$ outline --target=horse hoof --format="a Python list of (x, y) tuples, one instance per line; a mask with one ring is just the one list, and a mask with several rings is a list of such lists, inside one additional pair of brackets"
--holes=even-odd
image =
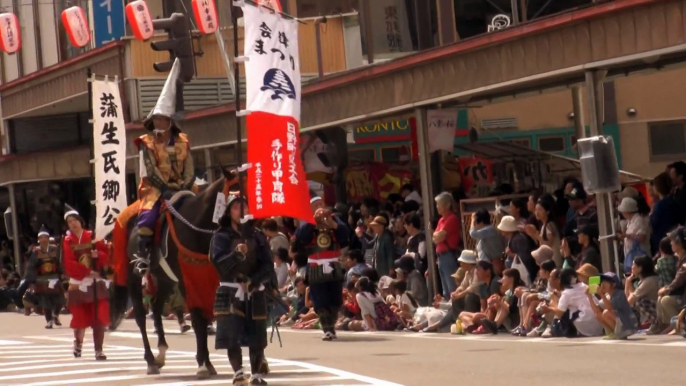
[(154, 365), (148, 365), (147, 370), (147, 375), (159, 375), (160, 373), (160, 369), (158, 366)]
[(160, 346), (159, 348), (158, 346), (159, 354), (155, 357), (154, 362), (154, 364), (160, 369), (165, 366), (166, 362), (166, 353), (169, 347), (165, 346)]
[(261, 364), (259, 369), (259, 373), (264, 375), (268, 375), (269, 373), (270, 372), (268, 363), (266, 359), (264, 359)]
[(206, 366), (209, 372), (210, 376), (214, 376), (218, 375), (218, 373), (214, 366), (211, 364), (209, 364)]
[(157, 368), (160, 369), (164, 367), (166, 363), (165, 359), (161, 359), (158, 357), (159, 358), (155, 358), (154, 363)]
[(197, 378), (201, 380), (206, 379), (208, 379), (211, 375), (210, 371), (209, 370), (206, 366), (202, 365), (204, 366), (200, 367), (196, 373)]

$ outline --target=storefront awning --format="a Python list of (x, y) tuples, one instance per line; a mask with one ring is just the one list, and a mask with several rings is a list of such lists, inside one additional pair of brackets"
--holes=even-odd
[[(456, 144), (454, 148), (467, 152), (476, 156), (491, 160), (495, 162), (530, 162), (534, 161), (545, 162), (550, 168), (551, 173), (563, 175), (581, 175), (580, 160), (532, 149), (506, 141), (499, 141), (497, 142), (481, 142), (462, 144)], [(624, 182), (637, 182), (641, 181), (646, 182), (650, 180), (639, 175), (624, 171), (620, 171), (620, 176)]]

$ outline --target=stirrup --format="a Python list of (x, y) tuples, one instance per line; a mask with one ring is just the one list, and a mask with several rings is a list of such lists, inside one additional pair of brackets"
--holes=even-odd
[(145, 277), (149, 273), (150, 267), (150, 259), (147, 257), (137, 255), (139, 254), (134, 254), (135, 259), (131, 261), (131, 264), (134, 264), (134, 272), (141, 277)]

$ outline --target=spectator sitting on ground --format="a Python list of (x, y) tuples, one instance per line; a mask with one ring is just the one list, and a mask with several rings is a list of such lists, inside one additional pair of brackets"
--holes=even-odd
[(288, 314), (282, 316), (280, 322), (279, 320), (279, 325), (284, 326), (288, 326), (292, 325), (300, 319), (300, 317), (308, 313), (309, 309), (306, 304), (307, 286), (306, 286), (303, 278), (297, 277), (294, 282), (295, 293), (297, 294), (297, 298), (292, 306), (291, 304)]
[(525, 336), (531, 329), (531, 320), (534, 314), (536, 308), (542, 299), (549, 298), (548, 289), (548, 282), (550, 274), (556, 267), (556, 263), (552, 260), (554, 255), (552, 249), (546, 245), (542, 245), (541, 247), (531, 253), (540, 268), (536, 279), (529, 288), (516, 288), (515, 295), (520, 299), (519, 303), (521, 308), (519, 325), (512, 331), (513, 335)]
[(341, 313), (342, 315), (337, 324), (336, 329), (347, 331), (349, 328), (349, 323), (354, 320), (361, 320), (361, 311), (356, 298), (357, 292), (355, 287), (357, 279), (350, 281), (346, 284), (346, 288), (344, 291), (344, 302)]
[(408, 326), (412, 320), (419, 305), (414, 297), (407, 289), (407, 283), (403, 281), (394, 280), (391, 285), (392, 292), (396, 298), (396, 304), (394, 308), (392, 308), (399, 318), (403, 326)]
[(466, 312), (461, 312), (458, 316), (465, 326), (478, 326), (476, 330), (472, 329), (475, 333), (486, 333), (490, 332), (494, 334), (498, 332), (493, 332), (492, 325), (484, 326), (480, 323), (483, 319), (495, 318), (500, 306), (501, 295), (500, 292), (501, 284), (499, 279), (496, 275), (493, 266), (490, 262), (482, 260), (478, 262), (475, 270), (478, 283), (478, 290), (481, 306), (481, 312), (476, 313)]
[[(471, 312), (479, 312), (481, 305), (479, 292), (480, 284), (476, 274), (477, 257), (475, 252), (470, 250), (463, 250), (458, 260), (460, 267), (451, 277), (459, 284), (457, 289), (452, 293), (450, 299), (443, 299), (441, 295), (436, 295), (435, 302), (449, 301), (450, 306), (448, 311), (438, 323), (417, 325), (413, 326), (411, 331), (435, 332), (446, 330), (455, 323), (459, 315), (464, 311)], [(462, 280), (458, 277), (463, 273)], [(484, 263), (490, 264), (488, 261)]]
[[(484, 315), (474, 315), (472, 318), (472, 324), (476, 320), (480, 320), (480, 327), (473, 332), (475, 334), (486, 333), (497, 334), (501, 325), (510, 326), (514, 323), (519, 320), (518, 300), (514, 293), (516, 289), (524, 286), (524, 283), (518, 270), (514, 269), (506, 269), (503, 273), (503, 277), (498, 281), (502, 284), (500, 289), (502, 296), (492, 294), (488, 301), (488, 313)], [(465, 322), (467, 318), (462, 313), (459, 318)]]
[(596, 318), (587, 293), (588, 286), (580, 280), (577, 273), (571, 268), (564, 268), (560, 274), (560, 284), (563, 289), (557, 307), (547, 307), (542, 310), (547, 311), (549, 310), (555, 312), (555, 318), (560, 320), (562, 324), (570, 323), (575, 327), (572, 331), (576, 330), (576, 333), (571, 335), (579, 335), (590, 337), (601, 336), (603, 332), (603, 327)]
[(411, 293), (420, 306), (424, 307), (428, 305), (428, 301), (429, 295), (426, 281), (423, 275), (415, 269), (415, 261), (412, 256), (406, 255), (395, 261), (396, 267), (396, 271), (398, 278), (406, 283), (407, 291)]
[(346, 275), (346, 284), (350, 282), (352, 275), (362, 276), (365, 269), (370, 268), (365, 262), (364, 256), (360, 250), (355, 249), (346, 251), (344, 259), (344, 265), (347, 270)]
[[(653, 265), (653, 261), (648, 256), (639, 256), (634, 260), (631, 271), (631, 275), (626, 279), (625, 292), (628, 302), (634, 309), (639, 317), (637, 322), (649, 322), (651, 325), (657, 322), (657, 308), (658, 292), (660, 288), (658, 278)], [(638, 286), (634, 290), (634, 283), (638, 278)]]
[(554, 320), (555, 316), (554, 310), (558, 305), (561, 293), (560, 270), (555, 269), (550, 273), (547, 291), (545, 294), (539, 294), (540, 303), (538, 307), (536, 307), (535, 312), (541, 319), (541, 324), (526, 335), (529, 337), (535, 337), (540, 336), (544, 338), (548, 338), (552, 337), (552, 331), (551, 326)]
[(375, 320), (377, 316), (375, 303), (384, 303), (384, 300), (377, 290), (376, 285), (366, 277), (362, 277), (356, 283), (355, 288), (357, 292), (356, 299), (361, 311), (362, 320), (358, 321), (357, 320), (349, 322), (349, 329), (352, 331), (372, 331), (376, 330)]
[[(319, 321), (317, 314), (314, 311), (314, 309), (310, 294), (310, 290), (309, 286), (305, 289), (304, 302), (305, 307), (299, 310), (296, 310), (296, 313), (299, 313), (298, 318), (292, 328), (295, 329), (313, 329), (314, 327)], [(300, 313), (305, 311), (306, 308), (308, 310), (304, 313)]]
[(0, 312), (8, 311), (12, 311), (16, 310), (15, 298), (16, 294), (16, 290), (12, 289), (8, 286), (8, 280), (9, 274), (3, 269), (0, 273)]
[(538, 267), (530, 254), (536, 247), (535, 242), (520, 230), (515, 220), (512, 216), (504, 216), (498, 226), (498, 228), (507, 239), (507, 247), (505, 251), (508, 257), (508, 262), (504, 265), (509, 268), (516, 257), (518, 257), (528, 270), (529, 276), (529, 282), (534, 280), (537, 275)]
[(603, 326), (606, 332), (605, 339), (625, 339), (629, 336), (634, 334), (637, 328), (637, 319), (628, 301), (624, 292), (621, 288), (621, 282), (615, 273), (609, 272), (601, 275), (600, 274), (601, 282), (597, 289), (598, 296), (599, 294), (604, 310), (597, 305), (593, 296), (587, 289), (587, 296), (596, 318)]
[(672, 249), (678, 259), (677, 266), (677, 272), (673, 281), (669, 284), (658, 291), (658, 322), (649, 329), (648, 334), (652, 335), (669, 332), (670, 328), (671, 319), (677, 315), (684, 304), (684, 297), (686, 293), (686, 267), (683, 266), (686, 264), (686, 228), (682, 227), (669, 234), (671, 242)]

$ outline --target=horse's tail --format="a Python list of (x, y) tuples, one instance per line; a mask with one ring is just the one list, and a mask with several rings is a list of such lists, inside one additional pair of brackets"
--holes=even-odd
[(137, 214), (141, 202), (137, 201), (130, 205), (120, 214), (115, 222), (114, 228), (112, 232), (113, 254), (113, 266), (114, 270), (115, 284), (121, 286), (126, 286), (127, 282), (129, 261), (128, 250), (129, 228), (128, 224)]

